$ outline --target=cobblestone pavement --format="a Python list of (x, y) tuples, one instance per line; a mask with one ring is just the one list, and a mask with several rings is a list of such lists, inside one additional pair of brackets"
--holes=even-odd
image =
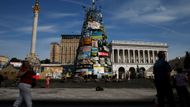
[[(120, 89), (109, 88), (105, 88), (104, 91), (96, 91), (95, 88), (48, 88), (50, 89), (42, 88), (34, 88), (30, 91), (32, 91), (32, 94), (33, 100), (39, 101), (38, 100), (44, 101), (48, 100), (53, 101), (92, 101), (90, 102), (97, 101), (110, 101), (108, 102), (115, 101), (127, 101), (152, 102), (156, 93), (156, 90), (152, 89), (142, 88), (138, 89), (118, 88)], [(17, 88), (0, 88), (0, 101), (7, 100), (15, 100), (18, 95), (19, 91)]]

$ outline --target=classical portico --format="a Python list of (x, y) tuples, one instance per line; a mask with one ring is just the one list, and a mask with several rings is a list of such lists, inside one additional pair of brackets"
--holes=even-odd
[[(140, 68), (146, 71), (148, 69), (154, 64), (157, 59), (157, 53), (160, 51), (164, 51), (166, 54), (166, 60), (168, 56), (167, 52), (168, 54), (167, 48), (168, 50), (168, 45), (165, 43), (146, 42), (138, 41), (126, 41), (120, 40), (122, 41), (114, 40), (111, 43), (112, 48), (112, 52), (111, 56), (113, 72), (116, 74), (117, 74), (118, 79), (120, 77), (126, 77), (125, 74), (126, 76), (129, 72), (130, 68), (134, 68), (135, 69)], [(125, 76), (120, 76), (121, 73), (118, 72), (120, 71), (123, 72), (123, 67), (125, 72), (124, 74), (121, 74)], [(122, 68), (122, 71), (121, 70)]]

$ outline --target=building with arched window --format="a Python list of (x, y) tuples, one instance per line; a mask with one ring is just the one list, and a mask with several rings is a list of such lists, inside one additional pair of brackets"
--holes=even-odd
[(111, 42), (111, 48), (112, 52), (111, 55), (112, 65), (112, 69), (114, 74), (117, 74), (117, 78), (123, 79), (128, 77), (130, 74), (132, 77), (133, 73), (142, 73), (143, 73), (144, 76), (148, 76), (152, 75), (152, 72), (145, 72), (150, 68), (151, 68), (157, 59), (157, 53), (160, 51), (164, 51), (166, 54), (166, 60), (168, 57), (168, 45), (165, 43), (146, 42), (140, 41), (132, 41), (118, 40), (114, 40), (112, 41)]

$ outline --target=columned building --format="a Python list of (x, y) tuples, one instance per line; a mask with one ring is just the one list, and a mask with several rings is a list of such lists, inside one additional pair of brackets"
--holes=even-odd
[(168, 45), (165, 43), (146, 42), (136, 41), (113, 40), (111, 43), (111, 48), (112, 52), (111, 56), (112, 64), (112, 69), (114, 74), (117, 74), (117, 78), (121, 78), (122, 79), (128, 77), (131, 72), (128, 71), (140, 69), (143, 70), (143, 71), (146, 77), (146, 75), (150, 75), (150, 72), (149, 74), (145, 71), (148, 69), (153, 66), (153, 65), (157, 59), (157, 53), (160, 51), (164, 51), (166, 54), (166, 60), (168, 57)]

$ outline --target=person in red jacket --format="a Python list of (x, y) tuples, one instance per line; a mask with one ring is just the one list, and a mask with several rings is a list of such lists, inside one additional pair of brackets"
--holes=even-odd
[(35, 73), (32, 68), (29, 62), (28, 61), (24, 61), (23, 60), (22, 65), (19, 72), (18, 71), (18, 76), (17, 76), (20, 80), (18, 86), (19, 91), (19, 95), (15, 102), (14, 101), (13, 107), (18, 107), (22, 104), (23, 100), (24, 100), (27, 106), (28, 107), (32, 107), (32, 102), (31, 89), (32, 79), (34, 75), (35, 77)]

